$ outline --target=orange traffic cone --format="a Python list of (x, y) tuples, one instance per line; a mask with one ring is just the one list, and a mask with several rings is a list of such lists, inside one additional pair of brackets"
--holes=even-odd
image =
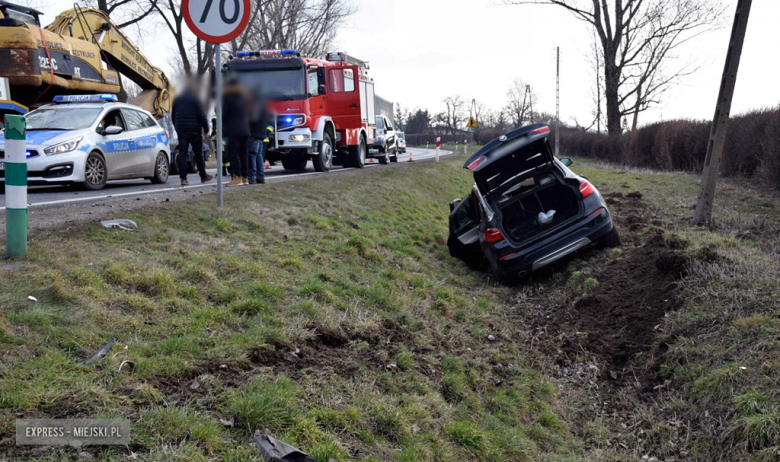
[(412, 162), (414, 161), (413, 158), (413, 152), (410, 151), (409, 153), (409, 157), (408, 162)]
[(271, 167), (269, 161), (267, 160), (266, 159), (264, 168), (265, 170), (269, 170), (273, 167)]

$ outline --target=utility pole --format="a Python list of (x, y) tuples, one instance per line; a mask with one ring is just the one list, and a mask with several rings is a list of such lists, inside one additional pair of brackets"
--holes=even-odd
[(559, 145), (560, 123), (560, 47), (557, 47), (556, 60), (557, 65), (556, 66), (556, 122), (555, 145), (555, 156), (558, 157), (559, 155)]
[(720, 171), (722, 156), (735, 86), (751, 7), (753, 0), (738, 0), (733, 27), (727, 54), (721, 83), (706, 154), (699, 196), (697, 201), (694, 218), (694, 224), (703, 225), (711, 223), (713, 206), (717, 181)]

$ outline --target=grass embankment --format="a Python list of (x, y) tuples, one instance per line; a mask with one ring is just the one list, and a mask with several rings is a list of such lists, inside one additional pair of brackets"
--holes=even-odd
[[(561, 389), (561, 400), (579, 411), (569, 423), (585, 439), (593, 458), (621, 460), (646, 456), (667, 460), (777, 460), (780, 456), (780, 290), (780, 199), (777, 192), (743, 182), (723, 181), (719, 187), (714, 224), (710, 230), (689, 225), (699, 187), (699, 176), (610, 167), (580, 161), (574, 168), (601, 188), (619, 224), (625, 246), (613, 255), (606, 253), (573, 261), (569, 267), (568, 296), (557, 314), (561, 336), (568, 339), (556, 362), (570, 373), (585, 370), (584, 376), (574, 379), (556, 370)], [(605, 311), (604, 317), (619, 317), (619, 324), (610, 326), (604, 318), (595, 323), (602, 331), (589, 331), (589, 325), (579, 322), (595, 304), (607, 308), (624, 303), (631, 316)], [(686, 258), (672, 268), (682, 270), (681, 278), (656, 298), (656, 287), (641, 284), (670, 274), (669, 254)], [(523, 288), (523, 292), (552, 291), (555, 285), (545, 281)], [(584, 345), (586, 351), (571, 360), (565, 355), (570, 346)], [(644, 332), (651, 332), (651, 343), (643, 346), (636, 325), (644, 325)], [(581, 340), (584, 330), (588, 337), (618, 342), (610, 348), (591, 340)], [(622, 271), (631, 276), (605, 287), (604, 281), (615, 282), (615, 273)], [(587, 373), (591, 364), (598, 365), (597, 380)], [(648, 257), (652, 258), (644, 273), (637, 273)], [(534, 297), (520, 306), (538, 303), (538, 297)], [(588, 294), (587, 280), (596, 288)], [(633, 313), (627, 306), (639, 307)]]
[[(430, 163), (241, 189), (227, 194), (225, 210), (215, 210), (213, 196), (122, 215), (139, 222), (139, 232), (108, 230), (93, 222), (47, 231), (31, 240), (29, 259), (0, 265), (0, 443), (5, 457), (24, 459), (76, 459), (76, 450), (14, 448), (14, 418), (125, 416), (133, 421), (132, 448), (87, 448), (99, 460), (125, 460), (130, 451), (153, 460), (258, 460), (250, 438), (255, 429), (265, 430), (323, 460), (533, 460), (578, 450), (559, 412), (555, 388), (530, 362), (526, 348), (511, 339), (508, 316), (512, 290), (500, 287), (449, 257), (446, 246), (448, 202), (469, 190), (471, 180), (461, 168), (462, 158)], [(105, 358), (91, 367), (79, 364), (112, 338), (119, 339)]]
[[(578, 160), (574, 167), (603, 191), (625, 242), (621, 249), (584, 251), (515, 287), (504, 287), (447, 256), (447, 202), (466, 193), (472, 183), (460, 157), (431, 163), (242, 189), (228, 194), (224, 211), (215, 211), (212, 197), (129, 214), (142, 228), (134, 233), (102, 229), (95, 222), (36, 235), (29, 260), (0, 269), (0, 444), (9, 458), (76, 458), (73, 449), (30, 450), (12, 447), (15, 417), (124, 416), (134, 421), (132, 448), (88, 449), (96, 458), (122, 460), (132, 451), (152, 460), (257, 460), (250, 438), (254, 429), (266, 430), (324, 460), (424, 461), (503, 460), (631, 460), (645, 456), (669, 460), (776, 460), (780, 435), (780, 355), (780, 203), (777, 194), (726, 181), (718, 193), (716, 226), (709, 230), (689, 225), (698, 188), (697, 176), (611, 168)], [(90, 367), (78, 364), (113, 337), (119, 340), (105, 359)], [(136, 367), (117, 371), (123, 360), (131, 360)]]

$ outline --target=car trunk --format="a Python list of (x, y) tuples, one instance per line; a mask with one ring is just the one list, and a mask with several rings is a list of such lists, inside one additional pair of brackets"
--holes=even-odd
[(580, 201), (575, 189), (571, 186), (564, 183), (559, 176), (552, 172), (546, 172), (523, 180), (517, 184), (518, 188), (510, 190), (502, 194), (500, 198), (494, 202), (499, 209), (501, 224), (506, 237), (513, 241), (522, 242), (533, 238), (541, 233), (550, 231), (579, 214), (580, 206)]
[(579, 214), (581, 198), (575, 186), (567, 184), (563, 174), (554, 162), (551, 150), (545, 139), (523, 144), (521, 140), (515, 141), (517, 148), (510, 143), (496, 150), (487, 163), (475, 172), (475, 178), (481, 192), (487, 199), (491, 207), (498, 212), (498, 219), (505, 237), (515, 242), (522, 242), (533, 238), (541, 233), (548, 232)]

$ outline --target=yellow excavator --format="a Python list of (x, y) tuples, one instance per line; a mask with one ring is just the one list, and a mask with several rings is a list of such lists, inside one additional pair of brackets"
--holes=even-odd
[(107, 15), (101, 10), (81, 8), (77, 5), (57, 16), (52, 24), (42, 29), (40, 23), (41, 11), (0, 0), (0, 76), (7, 79), (13, 101), (0, 99), (0, 113), (23, 113), (52, 100), (55, 95), (94, 93), (121, 93), (120, 73), (134, 82), (142, 89), (141, 93), (129, 102), (147, 110), (159, 119), (170, 111), (174, 95), (173, 87), (164, 73), (152, 65), (121, 31), (112, 23)]

